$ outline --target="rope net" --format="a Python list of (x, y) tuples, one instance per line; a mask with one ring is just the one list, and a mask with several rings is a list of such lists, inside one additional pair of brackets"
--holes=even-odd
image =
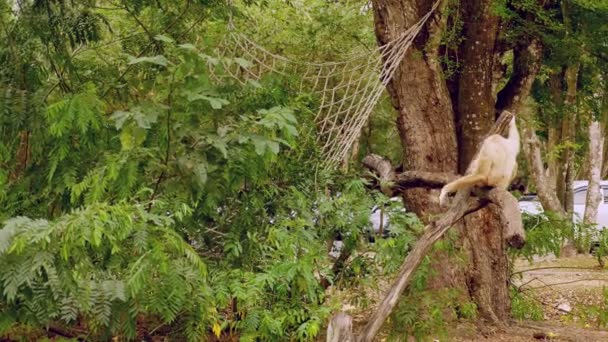
[[(300, 90), (310, 92), (320, 100), (315, 119), (317, 126), (317, 140), (321, 147), (324, 163), (327, 168), (335, 168), (348, 158), (350, 149), (359, 138), (361, 130), (366, 123), (398, 66), (417, 35), (438, 5), (438, 0), (426, 15), (397, 38), (371, 52), (357, 54), (344, 61), (319, 63), (296, 61), (271, 52), (250, 39), (245, 35), (232, 30), (220, 44), (217, 50), (220, 62), (227, 76), (243, 84), (252, 80), (257, 81), (267, 74), (272, 73), (288, 76), (299, 75), (301, 80)], [(217, 74), (212, 74), (217, 78), (222, 77)]]

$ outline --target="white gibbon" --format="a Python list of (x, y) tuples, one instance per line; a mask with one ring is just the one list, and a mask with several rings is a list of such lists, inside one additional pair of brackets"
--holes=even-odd
[(449, 183), (442, 188), (439, 198), (439, 203), (444, 208), (449, 194), (462, 189), (469, 189), (475, 186), (487, 186), (494, 187), (506, 190), (512, 180), (516, 176), (517, 168), (517, 161), (516, 159), (520, 149), (520, 138), (515, 121), (515, 117), (513, 117), (509, 125), (508, 139), (499, 134), (494, 134), (487, 137), (483, 142), (476, 157), (471, 162), (464, 176), (454, 181)]

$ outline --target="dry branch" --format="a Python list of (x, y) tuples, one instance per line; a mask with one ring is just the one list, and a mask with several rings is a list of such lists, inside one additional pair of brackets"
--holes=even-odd
[(377, 174), (380, 182), (381, 191), (388, 196), (401, 188), (423, 187), (434, 188), (439, 188), (450, 182), (458, 177), (457, 175), (439, 172), (417, 171), (405, 171), (399, 174), (396, 173), (390, 161), (383, 157), (375, 154), (370, 154), (361, 161), (363, 165)]
[(398, 300), (408, 284), (424, 257), (433, 245), (449, 228), (466, 214), (482, 207), (482, 202), (461, 194), (456, 197), (456, 204), (438, 220), (426, 226), (423, 235), (418, 241), (406, 258), (400, 269), (396, 282), (392, 286), (377, 310), (370, 319), (363, 330), (363, 334), (358, 339), (358, 341), (372, 341), (382, 325), (397, 304)]

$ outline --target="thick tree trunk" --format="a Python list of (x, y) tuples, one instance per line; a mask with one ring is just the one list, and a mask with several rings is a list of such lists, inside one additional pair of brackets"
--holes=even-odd
[(589, 137), (590, 141), (589, 146), (588, 162), (589, 168), (589, 179), (586, 203), (583, 222), (590, 224), (597, 224), (597, 217), (599, 204), (602, 199), (600, 187), (601, 175), (601, 170), (603, 153), (602, 149), (604, 144), (604, 138), (601, 129), (600, 123), (597, 121), (592, 121), (589, 127)]
[[(602, 167), (601, 178), (603, 179), (608, 178), (608, 138), (604, 140), (603, 150)], [(606, 132), (608, 127), (607, 128), (605, 124), (604, 126), (604, 132)]]
[[(444, 81), (436, 52), (438, 41), (430, 41), (440, 37), (446, 19), (438, 15), (435, 20), (430, 20), (406, 55), (396, 71), (388, 87), (392, 103), (398, 114), (397, 125), (403, 147), (406, 152), (403, 159), (404, 170), (418, 170), (455, 173), (457, 160), (457, 149), (454, 125), (454, 116), (447, 88)], [(432, 2), (405, 0), (377, 0), (373, 2), (376, 35), (380, 44), (387, 43), (409, 28), (431, 9)], [(411, 189), (403, 193), (404, 200), (408, 208), (425, 220), (432, 214), (436, 214), (439, 209), (435, 192), (427, 189)]]
[(459, 78), (459, 94), (457, 106), (458, 110), (459, 144), (459, 172), (463, 174), (476, 153), (479, 145), (495, 120), (495, 101), (492, 90), (493, 61), (495, 42), (499, 21), (498, 17), (492, 14), (491, 1), (462, 0), (464, 28), (465, 39), (462, 48), (462, 71)]
[[(493, 14), (491, 1), (463, 0), (462, 4), (464, 24), (464, 35), (466, 39), (461, 47), (462, 55), (462, 71), (459, 78), (458, 96), (459, 158), (459, 173), (464, 174), (470, 162), (476, 154), (480, 144), (487, 134), (495, 119), (495, 100), (492, 88), (493, 66), (499, 18)], [(464, 237), (463, 245), (468, 252), (471, 263), (470, 267), (466, 272), (466, 280), (469, 293), (477, 304), (481, 317), (496, 323), (507, 320), (510, 314), (510, 301), (508, 287), (508, 260), (505, 246), (502, 240), (502, 227), (495, 211), (486, 208), (465, 217), (462, 233)]]
[[(422, 30), (397, 69), (387, 88), (397, 115), (397, 127), (404, 152), (403, 167), (406, 171), (442, 172), (456, 174), (458, 157), (454, 113), (451, 100), (439, 61), (438, 50), (441, 34), (447, 19), (442, 13), (447, 1), (444, 0)], [(385, 44), (401, 34), (428, 12), (433, 5), (432, 1), (400, 0), (374, 0), (373, 4), (376, 36), (380, 44)], [(438, 202), (438, 190), (429, 188), (408, 188), (401, 193), (406, 208), (415, 213), (424, 222), (428, 224), (433, 217), (441, 212)], [(442, 260), (431, 267), (440, 270), (428, 286), (432, 288), (451, 287), (461, 289), (463, 293), (467, 294), (466, 283), (462, 269), (454, 263), (450, 262), (449, 257), (443, 252), (437, 251), (431, 260)]]

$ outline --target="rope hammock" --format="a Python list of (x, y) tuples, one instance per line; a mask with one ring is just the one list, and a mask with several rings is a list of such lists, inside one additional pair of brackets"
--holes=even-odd
[[(440, 2), (438, 0), (428, 13), (415, 24), (395, 39), (376, 49), (371, 53), (358, 54), (344, 61), (318, 63), (297, 61), (272, 53), (243, 34), (231, 31), (219, 45), (217, 51), (220, 62), (227, 76), (243, 84), (251, 80), (258, 81), (264, 74), (273, 73), (283, 75), (301, 75), (300, 89), (318, 96), (320, 103), (315, 118), (318, 131), (317, 140), (321, 147), (325, 167), (329, 169), (335, 168), (348, 158), (350, 149), (359, 138), (361, 130), (366, 123), (390, 80), (415, 38)], [(214, 74), (211, 67), (213, 76), (220, 79), (220, 75)]]

